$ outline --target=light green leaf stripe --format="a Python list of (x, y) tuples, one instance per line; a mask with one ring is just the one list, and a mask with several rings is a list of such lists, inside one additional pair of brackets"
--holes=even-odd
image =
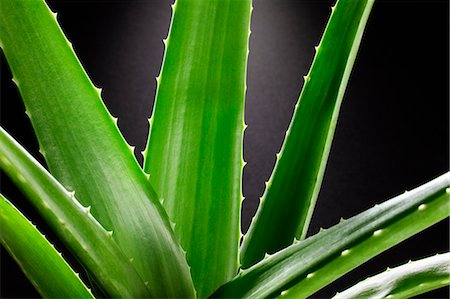
[(263, 258), (266, 253), (273, 253), (291, 244), (295, 238), (301, 239), (305, 237), (322, 181), (342, 100), (361, 40), (374, 0), (339, 0), (334, 8), (322, 39), (316, 50), (316, 54), (309, 73), (305, 78), (304, 85), (282, 147), (277, 159), (274, 171), (267, 184), (256, 215), (243, 242), (240, 257), (243, 268), (247, 268)]
[(2, 244), (16, 261), (19, 265), (24, 273), (42, 296), (48, 298), (94, 298), (91, 293), (73, 270), (66, 262), (61, 255), (31, 223), (26, 219), (24, 215), (15, 208), (4, 196), (0, 194), (0, 240)]
[(387, 201), (300, 242), (285, 249), (271, 256), (248, 269), (242, 271), (239, 275), (216, 292), (212, 297), (235, 298), (261, 298), (278, 296), (293, 298), (306, 298), (333, 281), (378, 254), (450, 215), (450, 197), (449, 193), (450, 173), (447, 173), (418, 188)]
[(151, 119), (149, 141), (145, 156), (145, 171), (150, 173), (150, 182), (160, 196), (171, 220), (175, 222), (175, 232), (185, 250), (199, 297), (205, 297), (237, 273), (238, 244), (240, 236), (240, 215), (242, 170), (243, 166), (242, 149), (244, 122), (244, 98), (251, 4), (251, 0), (177, 0), (173, 10), (173, 17), (169, 35), (165, 43), (167, 47), (160, 76), (157, 78), (158, 86), (154, 111)]
[(115, 240), (150, 288), (154, 297), (194, 297), (194, 292), (192, 281), (184, 255), (170, 227), (170, 223), (155, 193), (148, 183), (145, 175), (134, 157), (133, 152), (122, 137), (113, 119), (106, 109), (101, 99), (99, 90), (93, 86), (57, 23), (56, 15), (52, 13), (42, 0), (24, 1), (2, 0), (0, 4), (0, 43), (13, 74), (13, 80), (17, 84), (38, 139), (41, 150), (53, 175), (70, 191), (75, 191), (78, 200), (85, 206), (92, 206), (91, 213), (106, 229), (114, 231)]
[(446, 253), (408, 263), (392, 269), (388, 269), (384, 272), (366, 279), (341, 293), (336, 294), (332, 299), (374, 299), (378, 298), (397, 299), (410, 298), (432, 290), (450, 285), (450, 253)]
[(130, 262), (118, 247), (111, 232), (106, 231), (94, 218), (90, 213), (89, 208), (81, 206), (72, 193), (68, 192), (22, 147), (8, 134), (0, 127), (0, 167), (28, 197), (30, 201), (50, 226), (89, 272), (94, 276), (96, 281), (109, 296), (127, 298), (150, 297), (151, 295), (144, 282)]

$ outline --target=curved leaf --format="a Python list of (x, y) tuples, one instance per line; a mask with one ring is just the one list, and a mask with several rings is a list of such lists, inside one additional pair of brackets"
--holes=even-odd
[(145, 171), (150, 172), (150, 181), (161, 198), (171, 220), (176, 223), (175, 232), (187, 254), (187, 258), (199, 296), (204, 298), (236, 274), (240, 226), (241, 187), (243, 162), (242, 149), (244, 122), (244, 101), (251, 0), (179, 0), (175, 3), (170, 33), (166, 41), (167, 49), (158, 83), (155, 106), (150, 126), (150, 136), (145, 156)]
[(450, 215), (448, 207), (450, 200), (449, 190), (450, 180), (449, 172), (411, 191), (387, 201), (300, 242), (285, 249), (262, 261), (250, 268), (242, 271), (238, 276), (218, 290), (212, 297), (233, 298), (241, 297), (252, 298), (274, 297), (281, 293), (281, 297), (306, 298), (344, 274), (360, 265), (369, 259)]
[(136, 272), (133, 266), (114, 242), (112, 233), (105, 230), (90, 213), (90, 209), (79, 204), (74, 193), (67, 192), (54, 178), (9, 135), (0, 126), (0, 168), (6, 172), (17, 185), (27, 196), (32, 203), (49, 225), (89, 272), (94, 276), (95, 280), (108, 295), (114, 297), (147, 297), (151, 296), (141, 277)]
[(305, 78), (304, 86), (295, 109), (294, 115), (281, 150), (277, 157), (277, 161), (272, 175), (267, 184), (256, 215), (243, 241), (240, 253), (242, 267), (247, 268), (262, 259), (266, 253), (273, 253), (291, 244), (295, 238), (301, 239), (305, 237), (322, 181), (342, 100), (361, 40), (363, 32), (374, 0), (339, 0), (334, 8), (322, 39), (316, 50), (316, 55), (308, 75)]
[(166, 214), (129, 147), (119, 132), (114, 120), (107, 111), (100, 97), (100, 90), (94, 87), (85, 73), (72, 48), (59, 27), (56, 18), (42, 0), (30, 1), (19, 1), (8, 0), (0, 2), (0, 43), (13, 74), (13, 80), (17, 85), (39, 142), (41, 150), (53, 175), (70, 191), (76, 191), (77, 199), (85, 206), (91, 206), (92, 215), (107, 229), (114, 231), (115, 240), (128, 258), (134, 260), (134, 265), (144, 281), (149, 283), (153, 295), (157, 297), (194, 297), (194, 291), (192, 281), (184, 255), (171, 228)]
[(340, 293), (336, 294), (332, 299), (350, 299), (365, 298), (369, 299), (382, 298), (392, 299), (397, 298), (410, 298), (441, 287), (450, 285), (450, 253), (446, 253), (426, 258), (405, 264), (392, 269), (388, 269), (384, 272), (369, 278)]
[(49, 298), (94, 298), (91, 293), (61, 255), (31, 223), (0, 193), (0, 240), (2, 244), (17, 262), (25, 274), (42, 296)]

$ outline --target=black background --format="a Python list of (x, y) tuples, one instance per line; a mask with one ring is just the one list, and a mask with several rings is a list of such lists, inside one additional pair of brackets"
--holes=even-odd
[[(337, 223), (341, 217), (347, 218), (389, 198), (421, 184), (449, 170), (449, 135), (448, 19), (449, 3), (445, 1), (397, 1), (389, 0), (375, 3), (343, 103), (328, 165), (309, 234), (315, 234), (321, 226), (326, 228)], [(248, 127), (244, 140), (244, 156), (248, 163), (244, 170), (244, 185), (243, 230), (246, 231), (274, 164), (303, 82), (302, 77), (308, 71), (314, 52), (314, 47), (319, 41), (334, 1), (314, 1), (254, 0), (248, 74), (248, 86), (245, 116)], [(59, 21), (95, 85), (104, 88), (103, 97), (112, 114), (119, 117), (119, 126), (129, 143), (137, 146), (136, 154), (144, 148), (148, 131), (147, 119), (151, 113), (156, 86), (155, 77), (159, 74), (163, 52), (162, 39), (166, 37), (171, 13), (170, 2), (161, 0), (135, 1), (72, 1), (54, 0), (48, 2), (52, 9), (59, 12)], [(367, 276), (407, 261), (447, 251), (449, 246), (449, 222), (446, 220), (380, 255), (318, 293), (314, 297), (328, 297)], [(1, 66), (1, 124), (41, 161), (36, 142), (16, 89), (11, 82), (11, 75), (2, 55)], [(2, 247), (1, 274), (1, 297), (34, 297), (39, 296)], [(2, 191), (61, 248), (60, 244), (5, 176), (2, 176)], [(427, 294), (428, 298), (448, 298), (448, 290), (444, 289)], [(71, 263), (78, 267), (69, 253), (64, 253)]]

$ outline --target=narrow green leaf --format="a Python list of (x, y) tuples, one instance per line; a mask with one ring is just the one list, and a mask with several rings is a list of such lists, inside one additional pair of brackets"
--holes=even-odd
[(0, 4), (0, 43), (13, 74), (13, 78), (19, 89), (40, 144), (41, 150), (53, 175), (70, 191), (76, 191), (77, 199), (85, 206), (91, 206), (92, 215), (107, 229), (114, 231), (115, 240), (128, 258), (134, 260), (134, 265), (144, 281), (149, 283), (153, 297), (194, 297), (193, 284), (184, 255), (171, 229), (167, 216), (141, 168), (134, 157), (133, 152), (122, 137), (113, 119), (105, 108), (100, 96), (100, 90), (93, 86), (57, 23), (56, 15), (52, 13), (42, 0), (28, 1), (2, 0)]
[[(242, 298), (257, 298), (274, 297), (281, 293), (281, 297), (290, 296), (297, 298), (306, 298), (344, 274), (360, 265), (369, 259), (450, 215), (449, 205), (450, 201), (449, 189), (450, 181), (450, 172), (428, 183), (385, 202), (302, 241), (283, 250), (248, 269), (242, 271), (239, 275), (216, 292), (212, 297)], [(287, 290), (292, 287), (292, 291)]]
[(295, 238), (301, 239), (305, 237), (318, 195), (330, 149), (341, 103), (367, 20), (374, 0), (339, 0), (334, 8), (322, 39), (316, 50), (316, 54), (309, 73), (305, 78), (303, 89), (295, 109), (294, 115), (281, 150), (277, 157), (277, 161), (272, 175), (267, 184), (256, 215), (244, 239), (240, 254), (242, 267), (247, 268), (262, 259), (266, 253), (273, 253), (291, 244)]
[(206, 296), (237, 273), (238, 242), (240, 237), (240, 225), (241, 183), (243, 163), (242, 146), (244, 123), (244, 101), (251, 1), (247, 0), (177, 0), (173, 10), (173, 17), (169, 35), (165, 42), (167, 49), (158, 83), (155, 107), (151, 121), (149, 140), (145, 155), (145, 170), (150, 173), (150, 182), (160, 196), (171, 219), (176, 223), (175, 232), (187, 254), (195, 286), (200, 297)]
[(384, 272), (362, 281), (341, 293), (336, 294), (332, 299), (352, 299), (365, 298), (369, 299), (382, 298), (392, 299), (409, 298), (446, 286), (450, 285), (450, 253), (446, 253), (408, 263), (392, 269), (388, 269)]
[(29, 222), (27, 218), (10, 203), (4, 196), (0, 194), (0, 239), (1, 243), (7, 250), (20, 266), (22, 270), (38, 291), (43, 297), (52, 298), (94, 298), (91, 293), (73, 270), (66, 262), (61, 255), (45, 237)]
[(49, 225), (95, 279), (95, 280), (110, 297), (122, 297), (126, 298), (147, 297), (151, 296), (144, 282), (128, 259), (123, 254), (114, 241), (113, 235), (102, 227), (90, 213), (90, 208), (81, 206), (73, 193), (67, 192), (65, 188), (60, 184), (8, 134), (0, 126), (0, 167), (17, 185), (27, 196), (30, 201)]

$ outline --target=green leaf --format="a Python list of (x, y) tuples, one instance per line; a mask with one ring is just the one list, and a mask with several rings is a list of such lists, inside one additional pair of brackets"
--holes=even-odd
[(195, 286), (200, 297), (207, 296), (219, 286), (236, 274), (240, 225), (241, 183), (243, 163), (242, 146), (244, 123), (244, 101), (251, 0), (190, 0), (178, 0), (175, 5), (169, 36), (165, 42), (167, 46), (158, 86), (154, 111), (151, 120), (148, 146), (145, 154), (145, 171), (150, 172), (150, 182), (160, 196), (171, 219), (176, 223), (175, 232), (187, 254)]
[(95, 281), (112, 297), (122, 297), (126, 298), (147, 297), (151, 296), (144, 282), (128, 259), (123, 254), (114, 241), (113, 235), (101, 226), (90, 213), (89, 207), (82, 207), (73, 194), (69, 192), (60, 184), (4, 130), (0, 127), (0, 167), (17, 185), (27, 196), (30, 201), (59, 237), (89, 272), (95, 277)]
[[(395, 245), (407, 238), (449, 216), (450, 212), (448, 206), (450, 202), (449, 188), (450, 182), (450, 172), (428, 183), (385, 202), (302, 241), (283, 250), (271, 256), (248, 269), (241, 271), (239, 275), (216, 292), (212, 297), (242, 298), (258, 298), (273, 297), (279, 295), (298, 298), (306, 298), (349, 271), (355, 268), (374, 256)], [(292, 287), (292, 291), (287, 290)]]
[(243, 241), (240, 253), (242, 267), (247, 268), (262, 259), (266, 253), (273, 253), (291, 244), (295, 238), (301, 239), (305, 237), (322, 181), (342, 100), (361, 40), (363, 32), (374, 0), (339, 0), (334, 8), (322, 39), (316, 50), (316, 54), (309, 73), (305, 78), (303, 89), (295, 109), (294, 115), (281, 150), (277, 157), (277, 161), (272, 175), (267, 184), (256, 215)]
[(38, 291), (43, 297), (52, 298), (95, 298), (83, 283), (78, 276), (48, 240), (26, 219), (24, 215), (13, 206), (4, 196), (0, 194), (0, 239), (1, 243), (7, 250), (20, 266), (22, 270)]
[(38, 138), (41, 150), (53, 175), (70, 191), (76, 191), (77, 199), (85, 206), (91, 206), (92, 215), (107, 229), (114, 231), (115, 240), (128, 258), (134, 260), (134, 265), (141, 276), (149, 285), (154, 297), (194, 297), (194, 289), (184, 254), (171, 229), (168, 218), (155, 193), (129, 147), (119, 132), (114, 120), (110, 115), (101, 100), (100, 90), (93, 86), (57, 23), (56, 15), (52, 13), (42, 0), (28, 1), (2, 0), (0, 4), (0, 43), (13, 74), (13, 79), (17, 85)]
[(392, 299), (397, 298), (410, 298), (441, 287), (450, 285), (450, 253), (446, 253), (408, 263), (392, 269), (388, 269), (382, 273), (369, 278), (342, 292), (337, 294), (333, 299), (382, 298)]

